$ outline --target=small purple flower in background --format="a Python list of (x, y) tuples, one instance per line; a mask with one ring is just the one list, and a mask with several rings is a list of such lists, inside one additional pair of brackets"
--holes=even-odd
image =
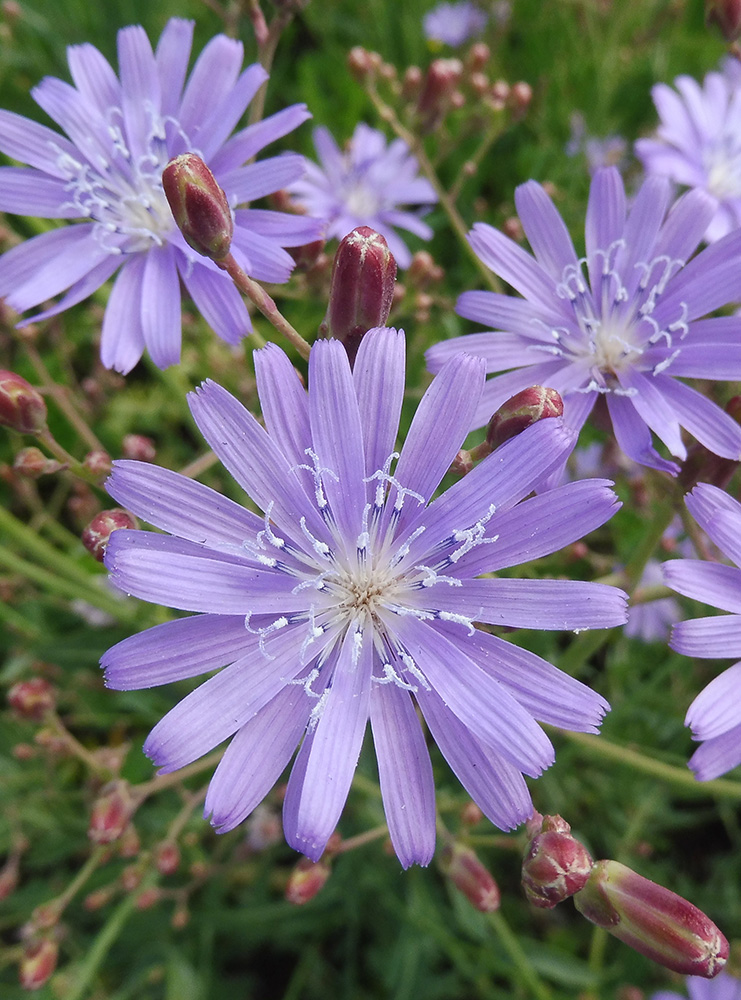
[[(688, 993), (689, 1000), (741, 1000), (741, 980), (722, 970), (717, 976), (710, 980), (702, 977), (688, 976), (685, 981)], [(671, 991), (662, 990), (651, 995), (650, 1000), (685, 1000), (684, 995)]]
[[(161, 173), (171, 157), (194, 151), (209, 165), (233, 208), (282, 188), (303, 174), (304, 158), (291, 153), (244, 165), (268, 144), (287, 134), (311, 116), (304, 105), (294, 105), (230, 136), (267, 74), (257, 63), (242, 71), (243, 44), (220, 34), (207, 45), (186, 81), (194, 22), (172, 18), (165, 27), (154, 53), (142, 27), (133, 25), (117, 32), (119, 78), (97, 48), (87, 44), (69, 47), (68, 60), (74, 86), (48, 76), (31, 92), (38, 105), (61, 126), (68, 137), (13, 113), (0, 110), (0, 151), (29, 167), (0, 167), (0, 211), (51, 218), (90, 220), (49, 231), (13, 248), (0, 258), (0, 293), (20, 313), (66, 291), (60, 302), (33, 319), (50, 317), (84, 300), (120, 269), (106, 308), (102, 331), (102, 363), (126, 374), (147, 350), (160, 368), (179, 362), (181, 338), (180, 280), (209, 325), (228, 343), (237, 343), (252, 327), (242, 299), (225, 273), (187, 246), (174, 221), (162, 188)], [(316, 220), (265, 210), (237, 209), (231, 252), (246, 272), (258, 280), (286, 282), (294, 263), (284, 247), (305, 244), (320, 235)]]
[(614, 134), (602, 138), (598, 138), (587, 133), (585, 120), (583, 115), (578, 111), (572, 113), (570, 120), (571, 132), (570, 138), (565, 148), (566, 154), (572, 157), (584, 153), (590, 175), (594, 175), (598, 169), (609, 166), (615, 166), (622, 172), (627, 165), (627, 156), (628, 144), (624, 137)]
[(652, 445), (651, 431), (681, 460), (687, 455), (681, 436), (682, 426), (716, 455), (735, 460), (741, 459), (741, 428), (717, 405), (679, 380), (679, 376), (731, 381), (741, 377), (741, 317), (700, 318), (741, 296), (741, 231), (731, 234), (689, 260), (715, 211), (715, 201), (702, 191), (688, 192), (671, 207), (669, 180), (656, 177), (647, 178), (627, 211), (625, 191), (619, 172), (613, 167), (598, 171), (591, 184), (586, 223), (586, 258), (578, 258), (563, 220), (544, 189), (532, 180), (516, 189), (516, 205), (534, 257), (491, 226), (478, 222), (468, 237), (481, 260), (524, 298), (484, 291), (466, 292), (458, 299), (457, 312), (495, 329), (442, 342), (427, 350), (428, 366), (435, 372), (456, 352), (467, 351), (485, 358), (488, 372), (508, 372), (489, 380), (471, 425), (483, 427), (502, 402), (528, 385), (541, 384), (556, 388), (564, 399), (564, 420), (578, 434), (598, 398), (604, 397), (619, 447), (635, 462), (675, 474), (679, 468), (659, 455)]
[(440, 3), (426, 14), (423, 19), (423, 29), (425, 37), (429, 41), (457, 47), (481, 33), (487, 25), (488, 15), (475, 3), (463, 0), (463, 2), (451, 3)]
[(363, 338), (352, 373), (344, 347), (335, 340), (317, 341), (311, 351), (308, 395), (285, 354), (273, 344), (255, 353), (256, 374), (265, 427), (220, 386), (208, 381), (190, 398), (191, 411), (206, 441), (263, 513), (259, 516), (182, 475), (145, 463), (118, 461), (106, 487), (119, 502), (168, 534), (120, 530), (112, 534), (105, 558), (114, 583), (128, 594), (197, 614), (156, 627), (113, 646), (102, 659), (108, 686), (123, 690), (154, 686), (222, 668), (158, 722), (144, 749), (164, 771), (175, 771), (233, 736), (211, 783), (204, 809), (222, 832), (241, 823), (271, 789), (300, 743), (282, 811), (287, 841), (314, 860), (320, 856), (341, 815), (370, 718), (391, 841), (403, 865), (428, 864), (435, 846), (433, 771), (415, 704), (455, 774), (492, 822), (508, 830), (531, 816), (532, 804), (522, 773), (536, 776), (554, 761), (553, 746), (536, 721), (595, 733), (608, 706), (602, 697), (542, 659), (473, 624), (577, 630), (618, 625), (626, 620), (624, 593), (606, 585), (573, 581), (481, 577), (555, 551), (604, 523), (620, 505), (606, 480), (578, 481), (523, 501), (572, 447), (560, 418), (545, 419), (506, 443), (433, 502), (428, 503), (466, 436), (484, 381), (483, 362), (466, 354), (450, 360), (423, 396), (400, 456), (394, 451), (404, 390), (404, 340), (402, 332), (380, 327)]
[(401, 206), (430, 206), (438, 201), (430, 182), (418, 176), (418, 163), (403, 140), (397, 138), (388, 144), (383, 134), (363, 123), (358, 123), (346, 151), (342, 152), (326, 127), (314, 129), (313, 141), (321, 166), (308, 162), (305, 176), (287, 187), (295, 200), (309, 215), (326, 221), (325, 237), (341, 239), (358, 226), (368, 226), (384, 236), (399, 267), (406, 268), (412, 259), (409, 249), (397, 234), (394, 227), (404, 229), (425, 240), (432, 238), (432, 230), (420, 217), (420, 212), (409, 210)]
[[(701, 482), (685, 498), (686, 505), (695, 520), (721, 552), (733, 562), (735, 566), (696, 560), (670, 560), (663, 567), (665, 584), (679, 593), (730, 613), (724, 616), (714, 616), (681, 622), (674, 626), (670, 647), (685, 655), (701, 658), (720, 658), (741, 655), (741, 568), (741, 505), (721, 489)], [(737, 662), (710, 682), (690, 706), (685, 721), (692, 731), (693, 738), (702, 742), (688, 762), (699, 781), (715, 778), (741, 763), (741, 662)]]
[(689, 76), (678, 76), (674, 82), (676, 90), (664, 83), (653, 86), (652, 95), (661, 121), (655, 138), (639, 139), (635, 145), (635, 153), (642, 162), (647, 173), (667, 177), (679, 184), (704, 190), (718, 200), (717, 210), (709, 221), (703, 237), (711, 243), (741, 225), (741, 86), (736, 69), (729, 72), (712, 72), (707, 74), (702, 85)]
[[(683, 616), (680, 607), (675, 598), (667, 597), (632, 605), (628, 608), (628, 620), (623, 633), (629, 637), (639, 639), (645, 642), (665, 642), (668, 638), (673, 624)], [(648, 560), (639, 582), (639, 588), (657, 585), (663, 583), (662, 564), (657, 560)]]

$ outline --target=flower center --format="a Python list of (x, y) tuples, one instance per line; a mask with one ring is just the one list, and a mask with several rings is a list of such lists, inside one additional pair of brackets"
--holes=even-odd
[(360, 218), (373, 216), (381, 209), (381, 203), (379, 197), (361, 178), (350, 183), (345, 190), (344, 199), (348, 212)]

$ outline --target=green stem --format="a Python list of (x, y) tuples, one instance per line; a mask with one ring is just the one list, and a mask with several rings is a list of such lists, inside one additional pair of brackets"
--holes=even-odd
[(583, 747), (590, 755), (605, 758), (650, 776), (663, 779), (685, 792), (696, 796), (721, 798), (741, 802), (741, 782), (724, 779), (716, 779), (700, 783), (688, 769), (673, 766), (646, 756), (641, 753), (608, 741), (602, 737), (562, 730), (562, 735), (571, 742)]
[(498, 938), (500, 943), (509, 956), (517, 972), (518, 977), (529, 990), (534, 1000), (551, 1000), (552, 994), (550, 990), (535, 971), (532, 964), (518, 942), (501, 912), (500, 910), (487, 914), (488, 920)]
[(1, 600), (0, 602), (0, 621), (26, 638), (32, 640), (37, 640), (42, 634), (42, 630), (28, 622), (21, 614)]
[[(86, 587), (90, 586), (91, 575), (101, 575), (83, 568), (69, 556), (51, 545), (37, 533), (25, 525), (6, 509), (0, 507), (0, 533), (6, 533), (8, 537), (18, 542), (25, 551), (41, 561), (46, 568), (52, 569), (69, 579), (77, 582)], [(97, 565), (91, 557), (90, 561), (97, 570)]]

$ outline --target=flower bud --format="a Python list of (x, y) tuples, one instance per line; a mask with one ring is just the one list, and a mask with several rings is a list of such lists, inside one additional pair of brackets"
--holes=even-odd
[(442, 121), (450, 107), (451, 102), (463, 74), (463, 63), (455, 58), (445, 59), (441, 58), (433, 61), (428, 68), (417, 105), (417, 113), (419, 117), (419, 128), (422, 133), (428, 133), (434, 130)]
[(315, 863), (306, 858), (301, 858), (291, 872), (285, 892), (285, 897), (287, 901), (295, 905), (303, 905), (315, 897), (326, 883), (331, 873), (330, 863), (322, 859)]
[(110, 473), (112, 464), (111, 458), (109, 454), (103, 450), (99, 449), (95, 449), (87, 453), (83, 461), (83, 465), (90, 472), (96, 476), (102, 478)]
[(539, 420), (563, 415), (563, 402), (558, 392), (551, 388), (535, 385), (519, 392), (504, 403), (491, 418), (487, 428), (486, 441), (492, 451), (510, 438), (520, 433)]
[(575, 905), (584, 916), (648, 958), (678, 973), (712, 979), (725, 964), (729, 954), (729, 943), (716, 925), (699, 909), (678, 895), (640, 875), (616, 861), (603, 860), (595, 863), (585, 887), (574, 896)]
[(200, 254), (216, 261), (221, 261), (229, 255), (233, 231), (233, 219), (226, 195), (203, 160), (194, 153), (185, 153), (176, 157), (167, 164), (162, 175), (163, 189), (177, 224), (186, 242)]
[(389, 315), (393, 297), (396, 272), (396, 262), (383, 236), (367, 226), (356, 228), (341, 240), (334, 259), (327, 312), (320, 329), (320, 334), (342, 341), (353, 365), (362, 336), (370, 329), (384, 326)]
[(88, 836), (94, 843), (105, 844), (115, 841), (123, 834), (135, 809), (136, 804), (127, 781), (117, 780), (106, 785), (101, 791), (100, 795), (93, 805), (88, 830)]
[(5, 370), (0, 370), (0, 424), (20, 433), (35, 434), (46, 428), (47, 409), (44, 400), (37, 390), (18, 374)]
[(152, 439), (143, 435), (135, 434), (126, 434), (122, 440), (122, 456), (126, 459), (147, 462), (152, 462), (156, 456), (156, 450), (155, 445)]
[(98, 561), (103, 562), (106, 548), (112, 532), (120, 528), (133, 529), (138, 528), (138, 521), (132, 514), (120, 507), (102, 511), (93, 518), (81, 534), (81, 539), (84, 546)]
[(60, 471), (64, 466), (56, 460), (47, 458), (37, 447), (22, 448), (16, 455), (13, 464), (13, 469), (21, 475), (31, 479), (36, 479), (45, 474), (50, 474)]
[(731, 42), (735, 41), (741, 33), (741, 0), (706, 0), (706, 19), (708, 24), (716, 24), (719, 28), (726, 41)]
[(592, 859), (585, 847), (570, 834), (570, 825), (558, 817), (545, 816), (539, 831), (534, 831), (522, 865), (522, 881), (527, 899), (533, 905), (540, 908), (551, 908), (582, 889), (588, 879), (593, 863)]
[(39, 722), (47, 712), (54, 709), (56, 702), (53, 686), (42, 677), (35, 677), (17, 683), (11, 687), (8, 693), (8, 701), (12, 709), (23, 718)]
[(473, 850), (458, 843), (454, 843), (444, 848), (441, 855), (440, 864), (442, 871), (465, 896), (478, 911), (486, 913), (498, 910), (500, 903), (500, 893), (498, 885), (489, 871), (481, 862)]
[(163, 841), (156, 846), (154, 853), (155, 864), (159, 872), (164, 875), (170, 875), (175, 873), (179, 867), (181, 858), (179, 849), (176, 843), (172, 841)]
[(31, 991), (39, 990), (48, 980), (56, 969), (58, 954), (58, 944), (47, 938), (26, 944), (19, 968), (19, 979), (22, 988)]

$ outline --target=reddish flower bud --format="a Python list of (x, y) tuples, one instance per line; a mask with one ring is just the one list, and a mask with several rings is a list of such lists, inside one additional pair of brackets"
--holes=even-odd
[(440, 124), (451, 105), (452, 100), (463, 73), (463, 63), (458, 59), (435, 59), (428, 68), (417, 105), (420, 131), (424, 133), (432, 131)]
[(54, 709), (56, 702), (54, 689), (48, 681), (40, 677), (35, 677), (17, 683), (11, 687), (8, 693), (8, 701), (11, 707), (18, 715), (29, 720), (40, 721), (46, 712)]
[(741, 0), (706, 0), (706, 19), (708, 24), (716, 24), (719, 28), (726, 41), (731, 42), (735, 41), (741, 33)]
[(138, 461), (149, 462), (153, 461), (156, 456), (156, 449), (152, 439), (143, 435), (135, 434), (126, 434), (122, 441), (122, 454), (124, 458)]
[(326, 883), (331, 873), (331, 868), (327, 861), (321, 859), (315, 863), (306, 858), (301, 858), (290, 874), (285, 893), (285, 897), (287, 901), (295, 905), (304, 905), (316, 896)]
[(229, 255), (233, 231), (233, 219), (226, 195), (203, 160), (194, 153), (185, 153), (171, 160), (165, 168), (162, 175), (163, 188), (176, 222), (187, 243), (200, 254), (216, 261), (221, 261)]
[(539, 831), (531, 833), (532, 838), (524, 859), (522, 869), (522, 881), (526, 896), (532, 905), (542, 908), (551, 908), (582, 889), (587, 881), (593, 865), (592, 859), (585, 847), (570, 834), (570, 825), (558, 817), (545, 816)]
[(98, 561), (103, 562), (106, 548), (112, 532), (121, 528), (134, 529), (138, 527), (138, 521), (132, 514), (121, 508), (105, 510), (96, 515), (83, 531), (81, 535), (82, 542), (85, 547)]
[(31, 479), (36, 479), (43, 475), (57, 472), (64, 467), (60, 462), (48, 458), (36, 447), (28, 447), (20, 450), (16, 455), (13, 464), (13, 469), (21, 475)]
[(466, 64), (475, 71), (480, 70), (488, 63), (491, 54), (489, 46), (482, 42), (476, 42), (470, 48), (466, 56)]
[(383, 236), (367, 226), (360, 226), (342, 239), (336, 253), (332, 271), (328, 310), (320, 329), (322, 335), (340, 340), (344, 344), (352, 366), (362, 337), (370, 329), (384, 326), (388, 318), (392, 303), (396, 273), (396, 262)]
[(154, 854), (156, 867), (159, 872), (164, 875), (169, 875), (176, 872), (180, 864), (180, 852), (177, 845), (171, 841), (164, 841), (156, 846)]
[(17, 887), (19, 878), (19, 864), (17, 856), (12, 856), (0, 870), (0, 901), (11, 895)]
[(532, 100), (533, 94), (532, 87), (527, 83), (523, 81), (519, 81), (512, 85), (510, 92), (510, 100), (513, 108), (519, 115), (523, 115), (528, 108)]
[(481, 862), (473, 850), (458, 843), (444, 847), (441, 855), (440, 865), (443, 872), (479, 912), (492, 912), (498, 909), (500, 904), (500, 893), (498, 885), (489, 871)]
[(105, 785), (98, 798), (93, 804), (88, 831), (88, 836), (94, 843), (105, 844), (115, 841), (123, 834), (135, 809), (136, 804), (127, 781), (117, 780)]
[(83, 464), (88, 471), (101, 478), (108, 475), (111, 470), (112, 463), (110, 455), (106, 452), (100, 449), (94, 449), (86, 454)]
[(56, 969), (58, 954), (58, 945), (52, 940), (45, 938), (26, 945), (19, 967), (19, 979), (22, 988), (31, 991), (40, 989), (48, 980)]
[(156, 905), (162, 898), (162, 891), (157, 887), (150, 887), (140, 892), (136, 899), (136, 909), (143, 910), (149, 909)]
[(44, 400), (37, 390), (18, 374), (5, 370), (0, 370), (0, 424), (24, 434), (35, 434), (46, 428), (47, 409)]
[(717, 926), (701, 911), (682, 897), (638, 874), (616, 861), (604, 860), (596, 862), (584, 888), (574, 896), (575, 905), (584, 916), (648, 958), (678, 973), (711, 979), (723, 968), (729, 955), (729, 944)]
[(487, 427), (486, 440), (492, 451), (510, 438), (520, 433), (539, 420), (563, 415), (563, 401), (556, 390), (537, 385), (523, 390), (512, 397), (503, 404), (492, 417)]

